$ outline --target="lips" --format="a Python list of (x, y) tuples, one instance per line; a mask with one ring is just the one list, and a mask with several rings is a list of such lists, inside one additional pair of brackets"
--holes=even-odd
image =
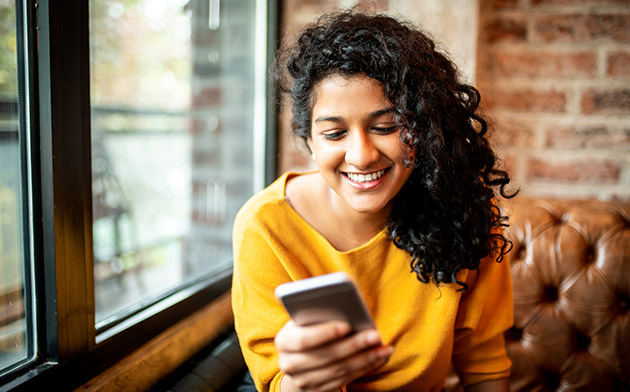
[(377, 180), (385, 174), (388, 169), (383, 169), (374, 172), (368, 173), (353, 173), (345, 172), (344, 175), (353, 182), (359, 184), (372, 182)]

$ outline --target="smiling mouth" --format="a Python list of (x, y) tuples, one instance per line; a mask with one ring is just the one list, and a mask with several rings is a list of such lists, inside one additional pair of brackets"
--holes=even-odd
[(374, 172), (365, 174), (351, 173), (348, 172), (342, 173), (352, 181), (356, 183), (365, 183), (377, 180), (378, 179), (383, 176), (388, 169), (384, 169)]

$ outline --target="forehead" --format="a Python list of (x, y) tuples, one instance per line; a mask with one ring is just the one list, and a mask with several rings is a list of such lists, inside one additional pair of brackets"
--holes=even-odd
[(346, 113), (369, 113), (393, 106), (385, 96), (382, 85), (379, 81), (362, 74), (350, 76), (334, 75), (326, 77), (316, 84), (313, 91), (313, 114), (320, 113), (330, 115), (334, 115)]

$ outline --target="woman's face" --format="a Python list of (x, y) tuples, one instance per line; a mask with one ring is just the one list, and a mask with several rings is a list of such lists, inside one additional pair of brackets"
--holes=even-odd
[(331, 189), (350, 207), (358, 212), (375, 213), (383, 212), (389, 214), (390, 203), (411, 175), (413, 165), (407, 167), (401, 162), (410, 148), (400, 141), (400, 128), (396, 124), (394, 118), (394, 106), (385, 96), (382, 86), (379, 82), (364, 75), (358, 75), (347, 77), (334, 75), (322, 80), (315, 86), (311, 120), (311, 135), (308, 141), (313, 157), (324, 179)]

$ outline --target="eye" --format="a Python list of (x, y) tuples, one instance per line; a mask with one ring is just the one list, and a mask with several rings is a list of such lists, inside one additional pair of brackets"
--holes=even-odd
[(388, 127), (372, 127), (372, 130), (376, 133), (384, 135), (390, 134), (395, 132), (400, 128), (396, 125)]
[(332, 140), (330, 141), (338, 140), (345, 136), (346, 132), (345, 130), (333, 130), (335, 131), (330, 131), (322, 133), (322, 136), (327, 140)]

